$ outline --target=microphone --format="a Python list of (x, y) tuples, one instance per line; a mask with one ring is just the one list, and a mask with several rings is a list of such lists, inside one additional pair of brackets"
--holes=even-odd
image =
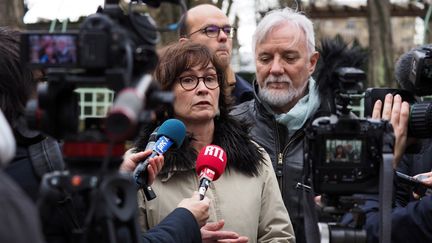
[(4, 167), (15, 155), (16, 143), (10, 127), (8, 123), (1, 110), (0, 111), (0, 138), (1, 136), (0, 143), (0, 167)]
[(211, 182), (217, 180), (224, 171), (226, 166), (227, 157), (225, 151), (221, 147), (214, 145), (207, 145), (201, 150), (197, 158), (196, 165), (196, 171), (199, 177), (200, 181), (199, 189), (198, 191), (200, 195), (200, 199), (201, 201), (204, 197), (210, 183)]
[(158, 129), (156, 137), (157, 141), (150, 141), (145, 149), (152, 147), (153, 153), (142, 162), (140, 162), (134, 171), (134, 178), (135, 182), (139, 188), (143, 188), (147, 200), (153, 200), (156, 196), (151, 187), (147, 185), (147, 181), (148, 177), (147, 170), (149, 159), (163, 154), (173, 145), (177, 148), (181, 147), (186, 134), (186, 128), (183, 122), (177, 119), (169, 119), (164, 122)]

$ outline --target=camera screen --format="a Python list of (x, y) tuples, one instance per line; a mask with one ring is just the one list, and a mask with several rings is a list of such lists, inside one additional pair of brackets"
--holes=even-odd
[(77, 40), (78, 36), (71, 34), (30, 34), (27, 41), (28, 45), (29, 64), (33, 64), (47, 66), (74, 66), (77, 62)]
[(344, 140), (346, 139), (327, 139), (325, 143), (326, 149), (326, 163), (331, 163), (335, 162), (340, 163), (347, 163), (345, 162), (354, 163), (361, 163), (361, 155), (363, 143), (362, 140), (356, 139)]

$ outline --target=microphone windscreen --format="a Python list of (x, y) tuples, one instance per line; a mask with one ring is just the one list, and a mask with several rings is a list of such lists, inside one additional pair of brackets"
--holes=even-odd
[(169, 137), (167, 138), (171, 139), (176, 147), (177, 148), (181, 147), (182, 144), (186, 134), (186, 128), (184, 124), (184, 123), (177, 119), (168, 119), (162, 124), (158, 130), (157, 135), (157, 139), (162, 136)]
[(412, 72), (412, 68), (414, 57), (414, 52), (418, 50), (418, 48), (414, 48), (400, 56), (396, 63), (395, 68), (394, 75), (395, 73), (395, 79), (402, 89), (409, 90), (407, 91), (413, 92), (415, 87), (414, 88), (414, 84), (410, 81), (410, 73)]
[(226, 153), (225, 152), (221, 147), (214, 145), (207, 145), (202, 149), (198, 155), (196, 163), (196, 171), (199, 176), (201, 172), (201, 171), (205, 169), (206, 168), (210, 169), (215, 172), (214, 176), (213, 181), (218, 179), (220, 176), (225, 170), (227, 159)]

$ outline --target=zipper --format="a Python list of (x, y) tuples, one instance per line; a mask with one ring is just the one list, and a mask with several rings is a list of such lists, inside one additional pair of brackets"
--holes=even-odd
[(279, 153), (278, 156), (278, 163), (277, 161), (278, 165), (283, 165), (283, 153)]
[[(283, 181), (284, 181), (284, 177), (283, 173), (284, 169), (285, 166), (283, 162), (284, 154), (286, 154), (287, 151), (291, 144), (292, 144), (304, 135), (304, 131), (303, 130), (299, 130), (289, 141), (282, 151), (278, 153), (277, 170), (282, 170), (278, 173), (276, 173), (279, 185), (279, 187), (283, 195), (284, 184)], [(279, 144), (279, 139), (278, 141)], [(280, 149), (280, 144), (279, 147)], [(279, 138), (279, 134), (278, 137)]]
[[(293, 137), (292, 137), (284, 148), (281, 155), (285, 154), (289, 146), (301, 137), (303, 137), (305, 133), (303, 130), (303, 129), (299, 130), (298, 129), (297, 133), (295, 133)], [(282, 157), (281, 158), (282, 160)]]

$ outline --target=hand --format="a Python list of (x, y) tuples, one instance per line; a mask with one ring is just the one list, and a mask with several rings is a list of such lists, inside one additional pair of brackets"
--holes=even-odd
[(178, 205), (178, 207), (182, 207), (188, 209), (194, 216), (196, 220), (200, 227), (201, 227), (206, 224), (207, 221), (209, 217), (209, 208), (210, 200), (206, 197), (205, 196), (203, 200), (200, 200), (200, 196), (198, 192), (196, 190), (191, 198), (189, 198), (183, 199)]
[(240, 236), (236, 232), (230, 231), (223, 231), (219, 230), (222, 229), (224, 225), (224, 220), (221, 220), (217, 222), (208, 223), (201, 228), (202, 242), (205, 243), (229, 243), (227, 242), (234, 243), (246, 243), (248, 242), (248, 238), (244, 236)]
[[(422, 173), (414, 176), (414, 178), (415, 178), (419, 180), (424, 184), (430, 187), (432, 186), (432, 172), (428, 172), (426, 173)], [(416, 199), (420, 199), (421, 196), (413, 192), (413, 197)], [(428, 190), (430, 190), (429, 188)]]
[[(124, 159), (121, 165), (120, 166), (120, 172), (132, 173), (135, 169), (139, 162), (140, 162), (144, 161), (147, 157), (151, 155), (152, 151), (153, 150), (147, 150), (143, 152), (133, 153), (129, 153), (130, 149), (129, 151), (125, 153)], [(148, 182), (147, 180), (148, 185), (151, 185), (162, 168), (164, 163), (164, 159), (163, 155), (160, 155), (149, 159), (149, 163), (147, 168), (148, 178)]]
[(426, 173), (422, 173), (414, 176), (414, 178), (415, 178), (421, 181), (425, 184), (429, 186), (432, 186), (432, 172), (428, 172)]
[(314, 199), (315, 205), (320, 208), (324, 208), (322, 207), (324, 206), (322, 200), (320, 199), (322, 199), (321, 195), (317, 195), (319, 196), (315, 196)]
[(394, 154), (393, 163), (393, 168), (396, 168), (398, 164), (401, 159), (407, 145), (407, 136), (408, 128), (409, 112), (410, 110), (409, 105), (406, 101), (402, 102), (402, 99), (400, 95), (395, 95), (387, 94), (385, 97), (384, 105), (382, 113), (382, 118), (380, 113), (383, 105), (381, 101), (379, 100), (376, 101), (373, 109), (372, 118), (387, 120), (392, 124), (395, 136)]

